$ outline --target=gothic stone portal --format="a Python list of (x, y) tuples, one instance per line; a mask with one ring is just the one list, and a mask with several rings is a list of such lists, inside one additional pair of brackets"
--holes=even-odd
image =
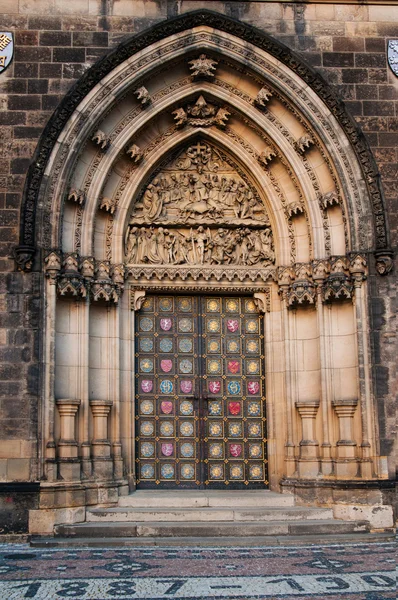
[(266, 487), (266, 475), (265, 401), (264, 390), (262, 316), (258, 312), (255, 302), (248, 297), (147, 296), (136, 318), (137, 353), (136, 360), (137, 481), (139, 487), (195, 488), (202, 487), (213, 488)]

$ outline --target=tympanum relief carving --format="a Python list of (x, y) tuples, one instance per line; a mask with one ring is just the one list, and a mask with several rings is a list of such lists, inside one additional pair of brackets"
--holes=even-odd
[(134, 206), (125, 238), (125, 259), (128, 264), (179, 265), (237, 265), (258, 267), (272, 264), (275, 260), (272, 230), (263, 204), (256, 191), (237, 171), (220, 152), (206, 143), (198, 142), (181, 152), (153, 177)]

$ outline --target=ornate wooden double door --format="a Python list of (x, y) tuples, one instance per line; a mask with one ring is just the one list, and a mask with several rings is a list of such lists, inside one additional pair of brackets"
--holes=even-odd
[(136, 441), (137, 483), (140, 488), (217, 488), (262, 487), (267, 486), (264, 379), (263, 322), (252, 298), (244, 297), (227, 297), (173, 296), (147, 296), (136, 318)]

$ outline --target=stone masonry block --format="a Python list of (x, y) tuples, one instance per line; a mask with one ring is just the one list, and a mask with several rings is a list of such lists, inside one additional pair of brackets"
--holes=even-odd
[(348, 521), (357, 520), (365, 520), (369, 521), (372, 529), (382, 529), (394, 527), (393, 511), (391, 506), (375, 505), (370, 506), (368, 505), (344, 504), (335, 504), (333, 507), (333, 513), (335, 518)]

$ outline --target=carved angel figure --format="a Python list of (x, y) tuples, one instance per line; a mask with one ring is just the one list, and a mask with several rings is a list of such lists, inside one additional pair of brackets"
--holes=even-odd
[(139, 146), (135, 144), (133, 144), (126, 152), (127, 156), (128, 154), (132, 160), (135, 164), (138, 164), (143, 158), (143, 154)]
[(189, 61), (190, 68), (192, 77), (196, 78), (201, 77), (213, 77), (217, 66), (218, 62), (209, 58), (205, 54), (201, 54), (198, 59), (196, 59)]

